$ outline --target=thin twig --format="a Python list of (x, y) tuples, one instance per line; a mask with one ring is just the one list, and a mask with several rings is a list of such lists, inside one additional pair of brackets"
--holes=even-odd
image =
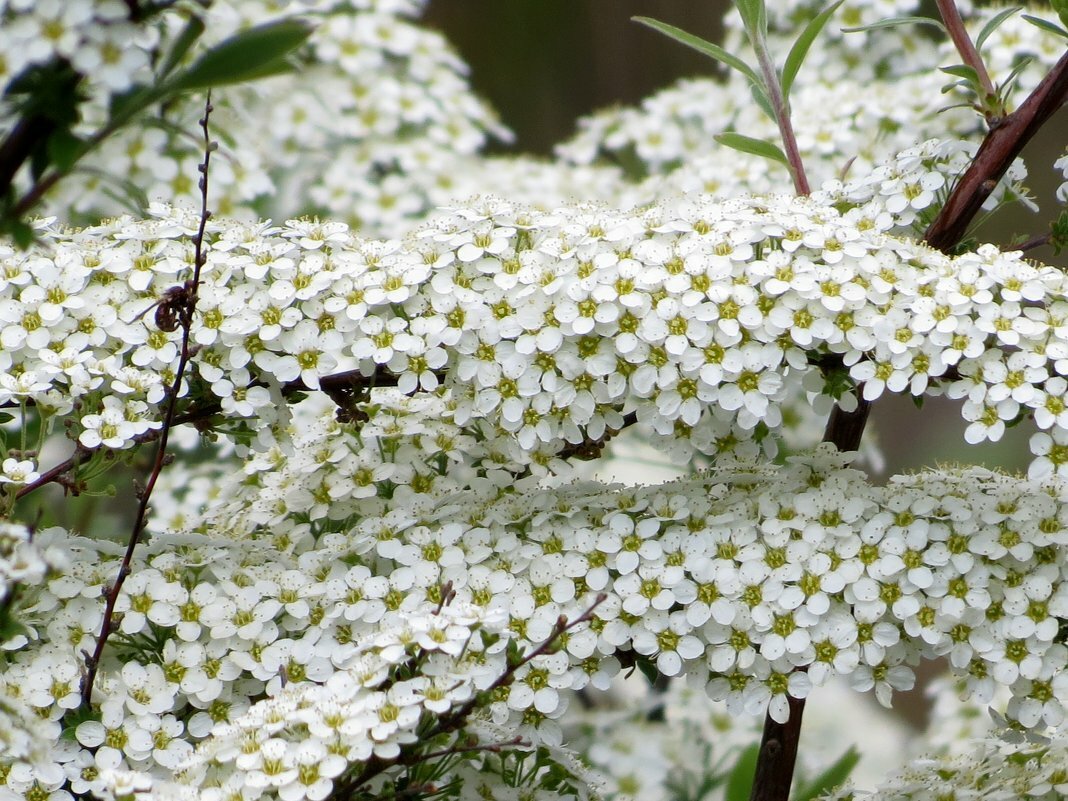
[[(421, 740), (431, 740), (439, 736), (454, 732), (461, 728), (482, 699), (501, 687), (511, 683), (520, 668), (554, 648), (558, 639), (566, 632), (592, 619), (594, 611), (608, 596), (601, 592), (592, 604), (582, 614), (570, 621), (564, 616), (559, 617), (549, 635), (539, 646), (528, 652), (510, 666), (488, 687), (477, 694), (464, 704), (452, 712), (439, 716), (430, 730), (422, 735)], [(424, 760), (424, 756), (411, 751), (394, 759), (385, 759), (374, 757), (366, 763), (359, 773), (345, 780), (336, 781), (329, 799), (349, 799), (361, 787), (390, 768), (415, 764)]]
[(1012, 250), (1026, 252), (1048, 244), (1052, 241), (1053, 235), (1051, 231), (1045, 234), (1033, 237), (1017, 245), (1006, 246), (1005, 250)]
[(981, 57), (974, 45), (966, 29), (955, 0), (936, 0), (937, 7), (947, 31), (964, 63), (975, 71), (982, 89), (987, 96), (996, 96), (997, 91)]
[(141, 493), (136, 517), (118, 573), (107, 593), (103, 617), (93, 653), (86, 655), (81, 691), (82, 707), (90, 708), (93, 688), (100, 661), (114, 622), (114, 610), (125, 579), (130, 573), (134, 552), (146, 525), (151, 495), (164, 465), (170, 432), (175, 422), (178, 399), (185, 371), (191, 357), (190, 344), (192, 319), (195, 309), (201, 272), (207, 258), (203, 245), (206, 226), (211, 214), (207, 207), (208, 197), (208, 173), (211, 154), (217, 145), (210, 139), (209, 120), (212, 109), (210, 90), (206, 98), (204, 115), (200, 122), (204, 140), (204, 160), (198, 167), (201, 174), (199, 185), (201, 192), (202, 206), (198, 230), (193, 239), (194, 249), (194, 272), (189, 291), (182, 301), (183, 305), (177, 312), (182, 329), (182, 349), (174, 380), (170, 388), (166, 415), (161, 429), (153, 466), (145, 486)]

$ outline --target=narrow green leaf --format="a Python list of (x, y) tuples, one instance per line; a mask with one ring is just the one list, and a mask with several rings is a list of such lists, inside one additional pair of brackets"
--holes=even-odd
[(660, 676), (655, 662), (650, 658), (643, 656), (637, 656), (635, 662), (636, 666), (652, 687)]
[(839, 786), (845, 782), (859, 761), (861, 755), (851, 746), (842, 756), (820, 774), (797, 790), (792, 801), (809, 801)]
[(734, 5), (742, 19), (743, 24), (747, 31), (755, 32), (762, 37), (766, 37), (767, 31), (767, 18), (764, 0), (733, 0)]
[(1050, 4), (1056, 12), (1063, 25), (1068, 25), (1068, 2), (1065, 0), (1050, 0)]
[(739, 151), (763, 157), (782, 164), (788, 168), (789, 164), (787, 158), (781, 149), (776, 145), (768, 141), (757, 139), (732, 132), (715, 135), (714, 139), (721, 144)]
[(784, 63), (781, 82), (783, 98), (788, 98), (791, 86), (811, 46), (833, 14), (844, 0), (837, 0), (826, 9), (810, 21), (794, 43)]
[(1022, 58), (1013, 68), (1004, 81), (1002, 81), (999, 87), (999, 92), (1002, 96), (1006, 96), (1008, 91), (1016, 81), (1021, 73), (1035, 58), (1032, 54)]
[(36, 238), (34, 230), (30, 224), (21, 219), (13, 217), (10, 210), (6, 209), (0, 217), (0, 238), (10, 237), (20, 250), (25, 250), (33, 244)]
[(171, 74), (205, 30), (205, 25), (200, 17), (193, 16), (188, 21), (179, 35), (176, 39), (158, 73), (157, 78), (161, 81)]
[(108, 126), (112, 131), (123, 125), (150, 105), (165, 98), (167, 93), (158, 85), (150, 86), (135, 85), (122, 94), (113, 96), (109, 108), (109, 115)]
[(930, 25), (938, 28), (946, 33), (945, 25), (939, 20), (930, 17), (916, 16), (902, 16), (879, 21), (868, 25), (842, 29), (844, 33), (863, 32), (912, 24), (921, 25)]
[(631, 19), (656, 30), (685, 45), (702, 53), (742, 73), (752, 83), (759, 86), (763, 83), (755, 70), (739, 58), (730, 54), (722, 48), (678, 28), (651, 18), (638, 16)]
[(971, 85), (978, 87), (978, 76), (975, 69), (967, 65), (961, 64), (944, 67), (940, 67), (939, 70), (947, 74), (961, 79)]
[(190, 67), (178, 73), (164, 85), (168, 93), (209, 88), (215, 86), (234, 84), (278, 73), (286, 69), (284, 62), (286, 56), (306, 41), (312, 30), (309, 24), (297, 20), (283, 20), (245, 30), (229, 38), (206, 52)]
[(1068, 29), (1063, 28), (1050, 21), (1030, 15), (1024, 14), (1022, 18), (1037, 27), (1049, 33), (1068, 39)]
[(730, 772), (724, 792), (724, 801), (748, 801), (752, 788), (759, 752), (759, 744), (753, 744), (742, 751)]
[(975, 43), (976, 51), (980, 50), (987, 39), (1002, 23), (1014, 14), (1020, 11), (1021, 7), (1011, 7), (1003, 10), (990, 19), (984, 26), (976, 38)]

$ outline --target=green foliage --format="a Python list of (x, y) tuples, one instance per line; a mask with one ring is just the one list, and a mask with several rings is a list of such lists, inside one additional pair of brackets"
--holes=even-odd
[(851, 747), (831, 765), (811, 780), (802, 784), (796, 791), (793, 797), (793, 801), (810, 801), (836, 788), (845, 782), (859, 761), (860, 755), (856, 748)]
[(1040, 29), (1057, 36), (1068, 39), (1068, 29), (1064, 28), (1044, 19), (1030, 15), (1025, 14), (1022, 18)]
[(907, 25), (925, 25), (932, 26), (947, 34), (946, 28), (940, 20), (930, 17), (908, 15), (881, 20), (868, 25), (844, 28), (844, 33), (865, 32)]
[[(86, 95), (80, 90), (85, 78), (66, 61), (56, 61), (28, 70), (10, 85), (5, 95), (18, 114), (18, 121), (4, 144), (8, 162), (0, 165), (0, 235), (10, 237), (19, 247), (26, 248), (34, 241), (33, 229), (24, 219), (53, 185), (76, 169), (83, 158), (149, 108), (173, 101), (184, 94), (213, 87), (242, 83), (287, 72), (293, 68), (287, 57), (307, 40), (313, 29), (307, 22), (289, 19), (261, 25), (241, 32), (208, 49), (186, 69), (178, 68), (205, 31), (205, 23), (194, 15), (188, 21), (164, 56), (153, 84), (135, 86), (110, 98), (107, 121), (96, 131), (83, 137), (73, 134), (73, 129), (81, 120)], [(33, 186), (24, 196), (16, 194), (13, 178), (23, 164), (29, 165)], [(139, 189), (117, 181), (120, 188), (135, 203), (139, 198)], [(16, 141), (20, 137), (29, 144), (21, 147)], [(105, 176), (109, 182), (116, 182), (113, 176)]]
[(738, 758), (729, 774), (724, 793), (724, 801), (749, 801), (760, 751), (760, 744), (754, 744), (740, 752)]
[(1068, 246), (1068, 210), (1062, 210), (1057, 219), (1051, 223), (1050, 230), (1050, 239), (1049, 244), (1053, 248), (1055, 255), (1060, 255), (1061, 251)]
[(731, 0), (740, 15), (746, 29), (753, 35), (758, 35), (763, 39), (767, 34), (767, 18), (764, 0)]
[(811, 46), (831, 17), (844, 0), (837, 0), (808, 23), (791, 48), (783, 67), (781, 83), (783, 96), (787, 99), (796, 76)]
[(633, 20), (654, 29), (683, 44), (706, 55), (739, 72), (743, 75), (754, 85), (762, 86), (762, 82), (756, 71), (741, 59), (729, 53), (721, 47), (676, 27), (648, 17), (636, 16)]
[(1021, 10), (1019, 7), (1011, 7), (1003, 10), (992, 17), (984, 26), (976, 38), (975, 43), (976, 50), (980, 50), (987, 39), (1003, 23), (1012, 16)]
[(788, 166), (787, 158), (781, 149), (773, 143), (732, 132), (728, 132), (714, 136), (717, 142), (738, 151), (759, 156), (783, 165)]
[(1059, 18), (1064, 25), (1068, 27), (1068, 0), (1050, 0), (1050, 3), (1053, 9), (1058, 15)]
[(166, 95), (187, 91), (246, 82), (283, 73), (292, 69), (285, 58), (308, 39), (313, 29), (306, 23), (296, 20), (283, 20), (251, 28), (230, 37), (204, 54), (192, 65), (161, 85), (160, 90)]

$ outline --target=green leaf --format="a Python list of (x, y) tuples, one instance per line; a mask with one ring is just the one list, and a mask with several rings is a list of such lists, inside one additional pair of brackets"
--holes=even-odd
[(844, 33), (861, 32), (865, 32), (874, 30), (914, 24), (919, 25), (930, 25), (938, 28), (946, 33), (945, 25), (939, 20), (930, 17), (916, 16), (909, 16), (902, 16), (879, 21), (868, 25), (842, 29)]
[(952, 76), (960, 78), (970, 85), (978, 85), (978, 76), (975, 69), (967, 65), (961, 64), (944, 67), (940, 67), (939, 70)]
[(36, 238), (33, 226), (21, 219), (14, 218), (9, 210), (5, 210), (3, 216), (0, 216), (0, 237), (5, 236), (10, 237), (20, 250), (26, 250), (33, 244)]
[(678, 28), (651, 18), (638, 16), (631, 19), (658, 31), (681, 43), (706, 55), (740, 72), (752, 83), (758, 86), (764, 85), (757, 73), (747, 64), (737, 57), (730, 54), (722, 48)]
[(652, 687), (660, 676), (655, 662), (647, 656), (635, 656), (635, 663), (636, 666)]
[(724, 792), (724, 801), (748, 801), (751, 791), (760, 749), (759, 744), (753, 744), (742, 751), (730, 772)]
[(1068, 39), (1068, 29), (1063, 28), (1050, 21), (1030, 15), (1024, 14), (1022, 18), (1037, 27), (1049, 33)]
[(984, 26), (976, 38), (975, 43), (975, 47), (977, 51), (981, 49), (987, 38), (1006, 20), (1014, 14), (1020, 11), (1021, 7), (1011, 7), (1003, 10), (990, 19)]
[(767, 18), (764, 0), (732, 0), (740, 16), (747, 31), (756, 33), (762, 38), (766, 37), (767, 31)]
[(1057, 219), (1051, 223), (1050, 230), (1050, 240), (1049, 244), (1053, 248), (1055, 255), (1060, 255), (1061, 250), (1068, 247), (1068, 210), (1062, 210)]
[(1068, 0), (1049, 0), (1052, 7), (1057, 13), (1060, 20), (1064, 25), (1068, 26)]
[(61, 128), (54, 131), (49, 137), (47, 144), (47, 156), (52, 166), (64, 173), (69, 171), (84, 152), (85, 142), (66, 128)]
[(788, 98), (791, 86), (812, 44), (831, 17), (844, 0), (838, 0), (810, 21), (794, 43), (787, 57), (783, 67), (781, 84), (783, 97)]
[(715, 135), (714, 139), (721, 144), (739, 151), (763, 157), (789, 167), (788, 159), (778, 146), (768, 141), (757, 139), (732, 132)]
[(161, 81), (171, 74), (205, 30), (205, 25), (201, 17), (193, 16), (188, 21), (179, 35), (176, 39), (158, 73), (157, 79)]
[(289, 69), (284, 58), (307, 40), (313, 28), (301, 20), (284, 20), (255, 27), (236, 34), (206, 52), (190, 67), (178, 73), (164, 85), (168, 93), (208, 88), (239, 83), (280, 73)]
[(793, 801), (809, 801), (841, 785), (849, 776), (859, 761), (861, 755), (851, 746), (842, 756), (820, 774), (797, 790)]

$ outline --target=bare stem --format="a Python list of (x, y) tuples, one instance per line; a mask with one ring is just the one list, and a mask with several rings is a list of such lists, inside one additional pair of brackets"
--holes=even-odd
[(789, 169), (796, 193), (803, 196), (810, 194), (811, 190), (798, 147), (791, 120), (788, 105), (783, 94), (779, 76), (766, 43), (759, 31), (749, 30), (749, 38), (754, 49), (772, 108), (775, 114)]
[(170, 388), (166, 415), (163, 422), (151, 472), (140, 496), (137, 513), (118, 573), (107, 593), (103, 617), (93, 653), (85, 655), (85, 670), (82, 677), (81, 700), (83, 708), (90, 708), (93, 688), (103, 652), (113, 627), (115, 607), (125, 580), (130, 573), (134, 553), (146, 525), (151, 495), (164, 466), (170, 432), (175, 423), (178, 398), (185, 371), (191, 357), (190, 341), (192, 320), (196, 303), (196, 295), (202, 268), (207, 259), (203, 245), (206, 225), (211, 214), (207, 207), (208, 189), (208, 171), (211, 154), (215, 148), (210, 136), (208, 123), (212, 109), (209, 90), (206, 100), (204, 116), (200, 121), (204, 139), (204, 160), (198, 167), (201, 174), (199, 185), (201, 192), (202, 206), (198, 231), (194, 238), (194, 275), (188, 290), (182, 299), (183, 306), (177, 311), (182, 330), (182, 343), (181, 354), (173, 383)]
[(976, 72), (981, 87), (986, 95), (995, 96), (997, 92), (981, 57), (974, 45), (966, 29), (958, 9), (954, 0), (936, 0), (937, 7), (948, 33), (964, 63)]

